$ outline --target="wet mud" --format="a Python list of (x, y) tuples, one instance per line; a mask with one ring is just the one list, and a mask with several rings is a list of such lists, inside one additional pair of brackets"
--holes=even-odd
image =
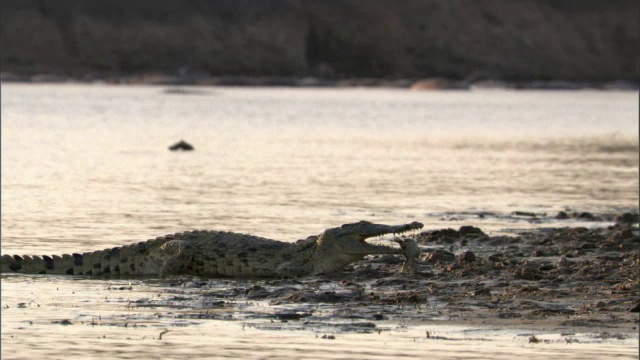
[(393, 255), (371, 256), (338, 274), (297, 279), (276, 279), (270, 280), (177, 278), (158, 280), (154, 284), (160, 288), (157, 295), (132, 301), (128, 306), (181, 310), (174, 313), (166, 312), (161, 315), (183, 320), (192, 319), (243, 320), (243, 325), (267, 330), (302, 329), (332, 333), (378, 333), (389, 330), (384, 324), (435, 321), (455, 323), (496, 325), (502, 323), (534, 324), (561, 329), (637, 329), (640, 306), (640, 233), (636, 225), (620, 220), (616, 225), (602, 228), (571, 227), (559, 228), (542, 228), (506, 236), (488, 236), (480, 228), (469, 226), (423, 232), (415, 236), (422, 248), (415, 275), (398, 274), (403, 258)]

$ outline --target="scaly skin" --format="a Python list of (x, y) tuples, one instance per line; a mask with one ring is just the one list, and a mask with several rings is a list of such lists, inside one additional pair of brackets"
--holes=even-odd
[(293, 243), (283, 242), (250, 235), (217, 231), (197, 231), (174, 234), (135, 244), (92, 252), (68, 254), (60, 256), (19, 256), (3, 255), (0, 260), (0, 273), (88, 275), (147, 276), (192, 275), (207, 277), (225, 276), (238, 277), (299, 277), (307, 275), (339, 272), (347, 265), (371, 254), (403, 254), (406, 259), (402, 272), (411, 273), (415, 272), (415, 259), (420, 251), (414, 239), (395, 240), (401, 244), (401, 248), (368, 244), (365, 239), (392, 233), (401, 233), (422, 228), (422, 224), (418, 222), (392, 226), (361, 221), (329, 229), (318, 235)]

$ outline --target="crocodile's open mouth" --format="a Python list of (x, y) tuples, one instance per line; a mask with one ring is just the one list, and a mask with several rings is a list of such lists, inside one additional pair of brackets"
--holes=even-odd
[(368, 253), (390, 253), (394, 248), (387, 246), (368, 243), (366, 240), (372, 238), (391, 234), (395, 235), (417, 230), (421, 229), (424, 225), (416, 221), (408, 224), (398, 225), (392, 225), (376, 224), (366, 221), (361, 221), (356, 223), (342, 225), (336, 234), (338, 238), (349, 238), (357, 241), (357, 246), (353, 242), (342, 250), (347, 253), (361, 254)]
[(423, 228), (423, 224), (419, 222), (415, 222), (399, 225), (392, 225), (376, 224), (365, 221), (361, 221), (357, 223), (341, 225), (338, 236), (352, 236), (356, 235), (360, 241), (365, 242), (366, 239), (391, 234), (401, 234)]

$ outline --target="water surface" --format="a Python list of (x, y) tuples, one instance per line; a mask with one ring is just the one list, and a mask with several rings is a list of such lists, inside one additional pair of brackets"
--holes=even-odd
[[(460, 92), (412, 92), (404, 90), (338, 89), (195, 88), (192, 94), (167, 93), (162, 87), (86, 85), (40, 85), (10, 84), (2, 86), (2, 249), (8, 251), (66, 251), (122, 244), (125, 239), (140, 239), (195, 228), (232, 230), (292, 241), (343, 223), (364, 219), (382, 222), (424, 221), (428, 229), (454, 225), (442, 220), (448, 212), (495, 212), (506, 215), (515, 210), (552, 213), (569, 208), (578, 211), (613, 212), (638, 206), (638, 98), (636, 92), (570, 91), (566, 92), (482, 91)], [(491, 232), (513, 226), (491, 217), (469, 220)], [(197, 150), (189, 153), (172, 153), (166, 148), (181, 139), (191, 142)]]
[[(427, 229), (475, 225), (490, 233), (526, 227), (576, 225), (577, 220), (534, 222), (509, 216), (514, 210), (553, 214), (561, 210), (602, 213), (638, 210), (638, 92), (569, 91), (565, 92), (523, 91), (410, 92), (405, 90), (340, 89), (190, 88), (190, 93), (167, 93), (164, 88), (136, 86), (3, 84), (2, 89), (2, 253), (48, 254), (94, 250), (190, 229), (228, 230), (292, 241), (344, 223), (362, 220), (387, 223), (422, 221)], [(130, 309), (131, 300), (154, 296), (158, 289), (146, 282), (134, 281), (134, 291), (114, 294), (108, 282), (55, 277), (4, 276), (2, 280), (2, 358), (130, 357), (209, 358), (215, 349), (220, 356), (258, 357), (263, 353), (276, 357), (342, 358), (420, 357), (427, 350), (441, 358), (462, 356), (458, 342), (436, 344), (424, 340), (425, 324), (386, 324), (391, 330), (381, 335), (345, 334), (332, 343), (307, 332), (277, 332), (246, 328), (240, 319), (175, 323), (173, 310)], [(632, 344), (624, 346), (567, 348), (564, 343), (532, 350), (531, 358), (561, 356), (568, 358), (597, 354), (635, 355)], [(526, 338), (508, 336), (499, 343), (468, 339), (463, 343), (477, 355), (511, 358), (526, 346)], [(173, 153), (166, 148), (182, 138), (195, 145), (195, 152)], [(69, 327), (56, 323), (66, 318), (73, 323)], [(172, 330), (160, 341), (157, 336), (166, 329)], [(444, 334), (460, 334), (448, 328)], [(579, 225), (603, 226), (602, 222)], [(138, 324), (134, 330), (123, 324)]]

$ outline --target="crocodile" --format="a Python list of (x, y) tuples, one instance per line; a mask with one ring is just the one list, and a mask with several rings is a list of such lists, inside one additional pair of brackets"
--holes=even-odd
[(0, 259), (0, 273), (47, 274), (105, 276), (149, 276), (192, 275), (206, 277), (281, 277), (290, 278), (311, 275), (338, 273), (350, 264), (372, 254), (402, 254), (405, 258), (401, 273), (414, 273), (416, 260), (420, 250), (414, 238), (395, 238), (401, 247), (369, 244), (365, 239), (388, 234), (399, 234), (423, 228), (423, 224), (416, 222), (399, 225), (387, 225), (361, 221), (325, 230), (321, 234), (291, 243), (251, 235), (221, 231), (189, 231), (165, 236), (124, 246), (89, 252), (49, 256), (31, 256), (3, 255)]

